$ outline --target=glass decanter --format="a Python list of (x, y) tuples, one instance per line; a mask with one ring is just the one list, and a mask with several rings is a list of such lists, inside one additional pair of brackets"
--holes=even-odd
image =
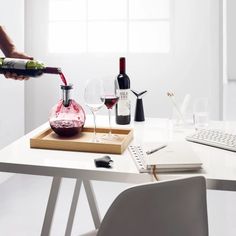
[(86, 116), (85, 117), (85, 113), (83, 109), (75, 100), (70, 98), (70, 92), (73, 88), (73, 85), (69, 84), (70, 85), (61, 85), (62, 93), (62, 98), (52, 109), (50, 113), (49, 122), (52, 129), (52, 130), (60, 136), (68, 137), (73, 136), (80, 133), (84, 125)]

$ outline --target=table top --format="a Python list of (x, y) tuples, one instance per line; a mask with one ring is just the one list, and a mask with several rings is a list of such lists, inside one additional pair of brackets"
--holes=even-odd
[[(137, 183), (152, 181), (153, 177), (149, 174), (144, 173), (140, 174), (128, 150), (121, 155), (109, 154), (114, 161), (114, 165), (112, 169), (100, 168), (95, 168), (94, 159), (105, 155), (100, 153), (95, 153), (67, 151), (63, 151), (40, 149), (34, 149), (30, 148), (30, 138), (49, 127), (48, 123), (46, 123), (7, 146), (0, 151), (0, 171), (27, 174), (50, 176), (56, 176), (72, 178), (81, 178), (83, 179), (98, 180)], [(201, 171), (190, 173), (165, 173), (159, 174), (160, 179), (166, 179), (178, 177), (185, 177), (191, 175), (204, 175), (210, 182), (209, 188), (227, 190), (236, 190), (236, 153), (195, 143), (191, 143), (192, 148), (203, 163), (203, 167)], [(145, 122), (134, 122), (128, 126), (118, 126), (128, 128), (133, 127), (134, 131), (134, 138), (131, 144), (142, 144), (146, 142), (165, 142), (173, 140), (185, 140), (186, 135), (194, 132), (194, 127), (190, 125), (188, 127), (174, 126), (170, 120), (157, 118), (147, 118)], [(210, 127), (217, 128), (236, 133), (236, 122), (210, 122)], [(98, 126), (104, 126), (107, 120), (102, 116), (98, 116)], [(86, 124), (91, 125), (91, 121), (89, 118)]]

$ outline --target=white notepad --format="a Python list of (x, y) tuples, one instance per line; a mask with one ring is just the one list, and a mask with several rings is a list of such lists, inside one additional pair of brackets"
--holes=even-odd
[(184, 171), (188, 171), (197, 170), (201, 168), (202, 164), (200, 160), (196, 155), (192, 149), (189, 143), (182, 141), (184, 142), (173, 142), (169, 143), (166, 147), (159, 150), (151, 154), (147, 155), (146, 152), (154, 149), (159, 147), (163, 145), (163, 143), (147, 143), (142, 146), (138, 146), (130, 145), (129, 148), (130, 153), (136, 164), (140, 173), (145, 173), (150, 172), (153, 165), (155, 165), (158, 172), (169, 172)]

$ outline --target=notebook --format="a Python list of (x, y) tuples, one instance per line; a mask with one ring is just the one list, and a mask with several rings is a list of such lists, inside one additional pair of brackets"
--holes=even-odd
[[(172, 142), (167, 144), (159, 143), (147, 143), (142, 146), (138, 146), (132, 145), (129, 146), (129, 150), (134, 161), (140, 173), (149, 173), (154, 165), (156, 166), (157, 172), (169, 172), (186, 171), (199, 170), (202, 166), (200, 159), (196, 155), (192, 149), (189, 143), (184, 141), (182, 142)], [(148, 151), (158, 149), (160, 146), (161, 150), (155, 151), (151, 154), (147, 154)], [(162, 148), (163, 144), (166, 147)]]

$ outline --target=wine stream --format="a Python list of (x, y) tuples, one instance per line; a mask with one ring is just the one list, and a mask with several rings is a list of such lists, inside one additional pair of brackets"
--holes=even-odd
[(63, 73), (64, 72), (60, 72), (60, 74), (59, 74), (62, 81), (65, 86), (67, 85), (67, 81)]

